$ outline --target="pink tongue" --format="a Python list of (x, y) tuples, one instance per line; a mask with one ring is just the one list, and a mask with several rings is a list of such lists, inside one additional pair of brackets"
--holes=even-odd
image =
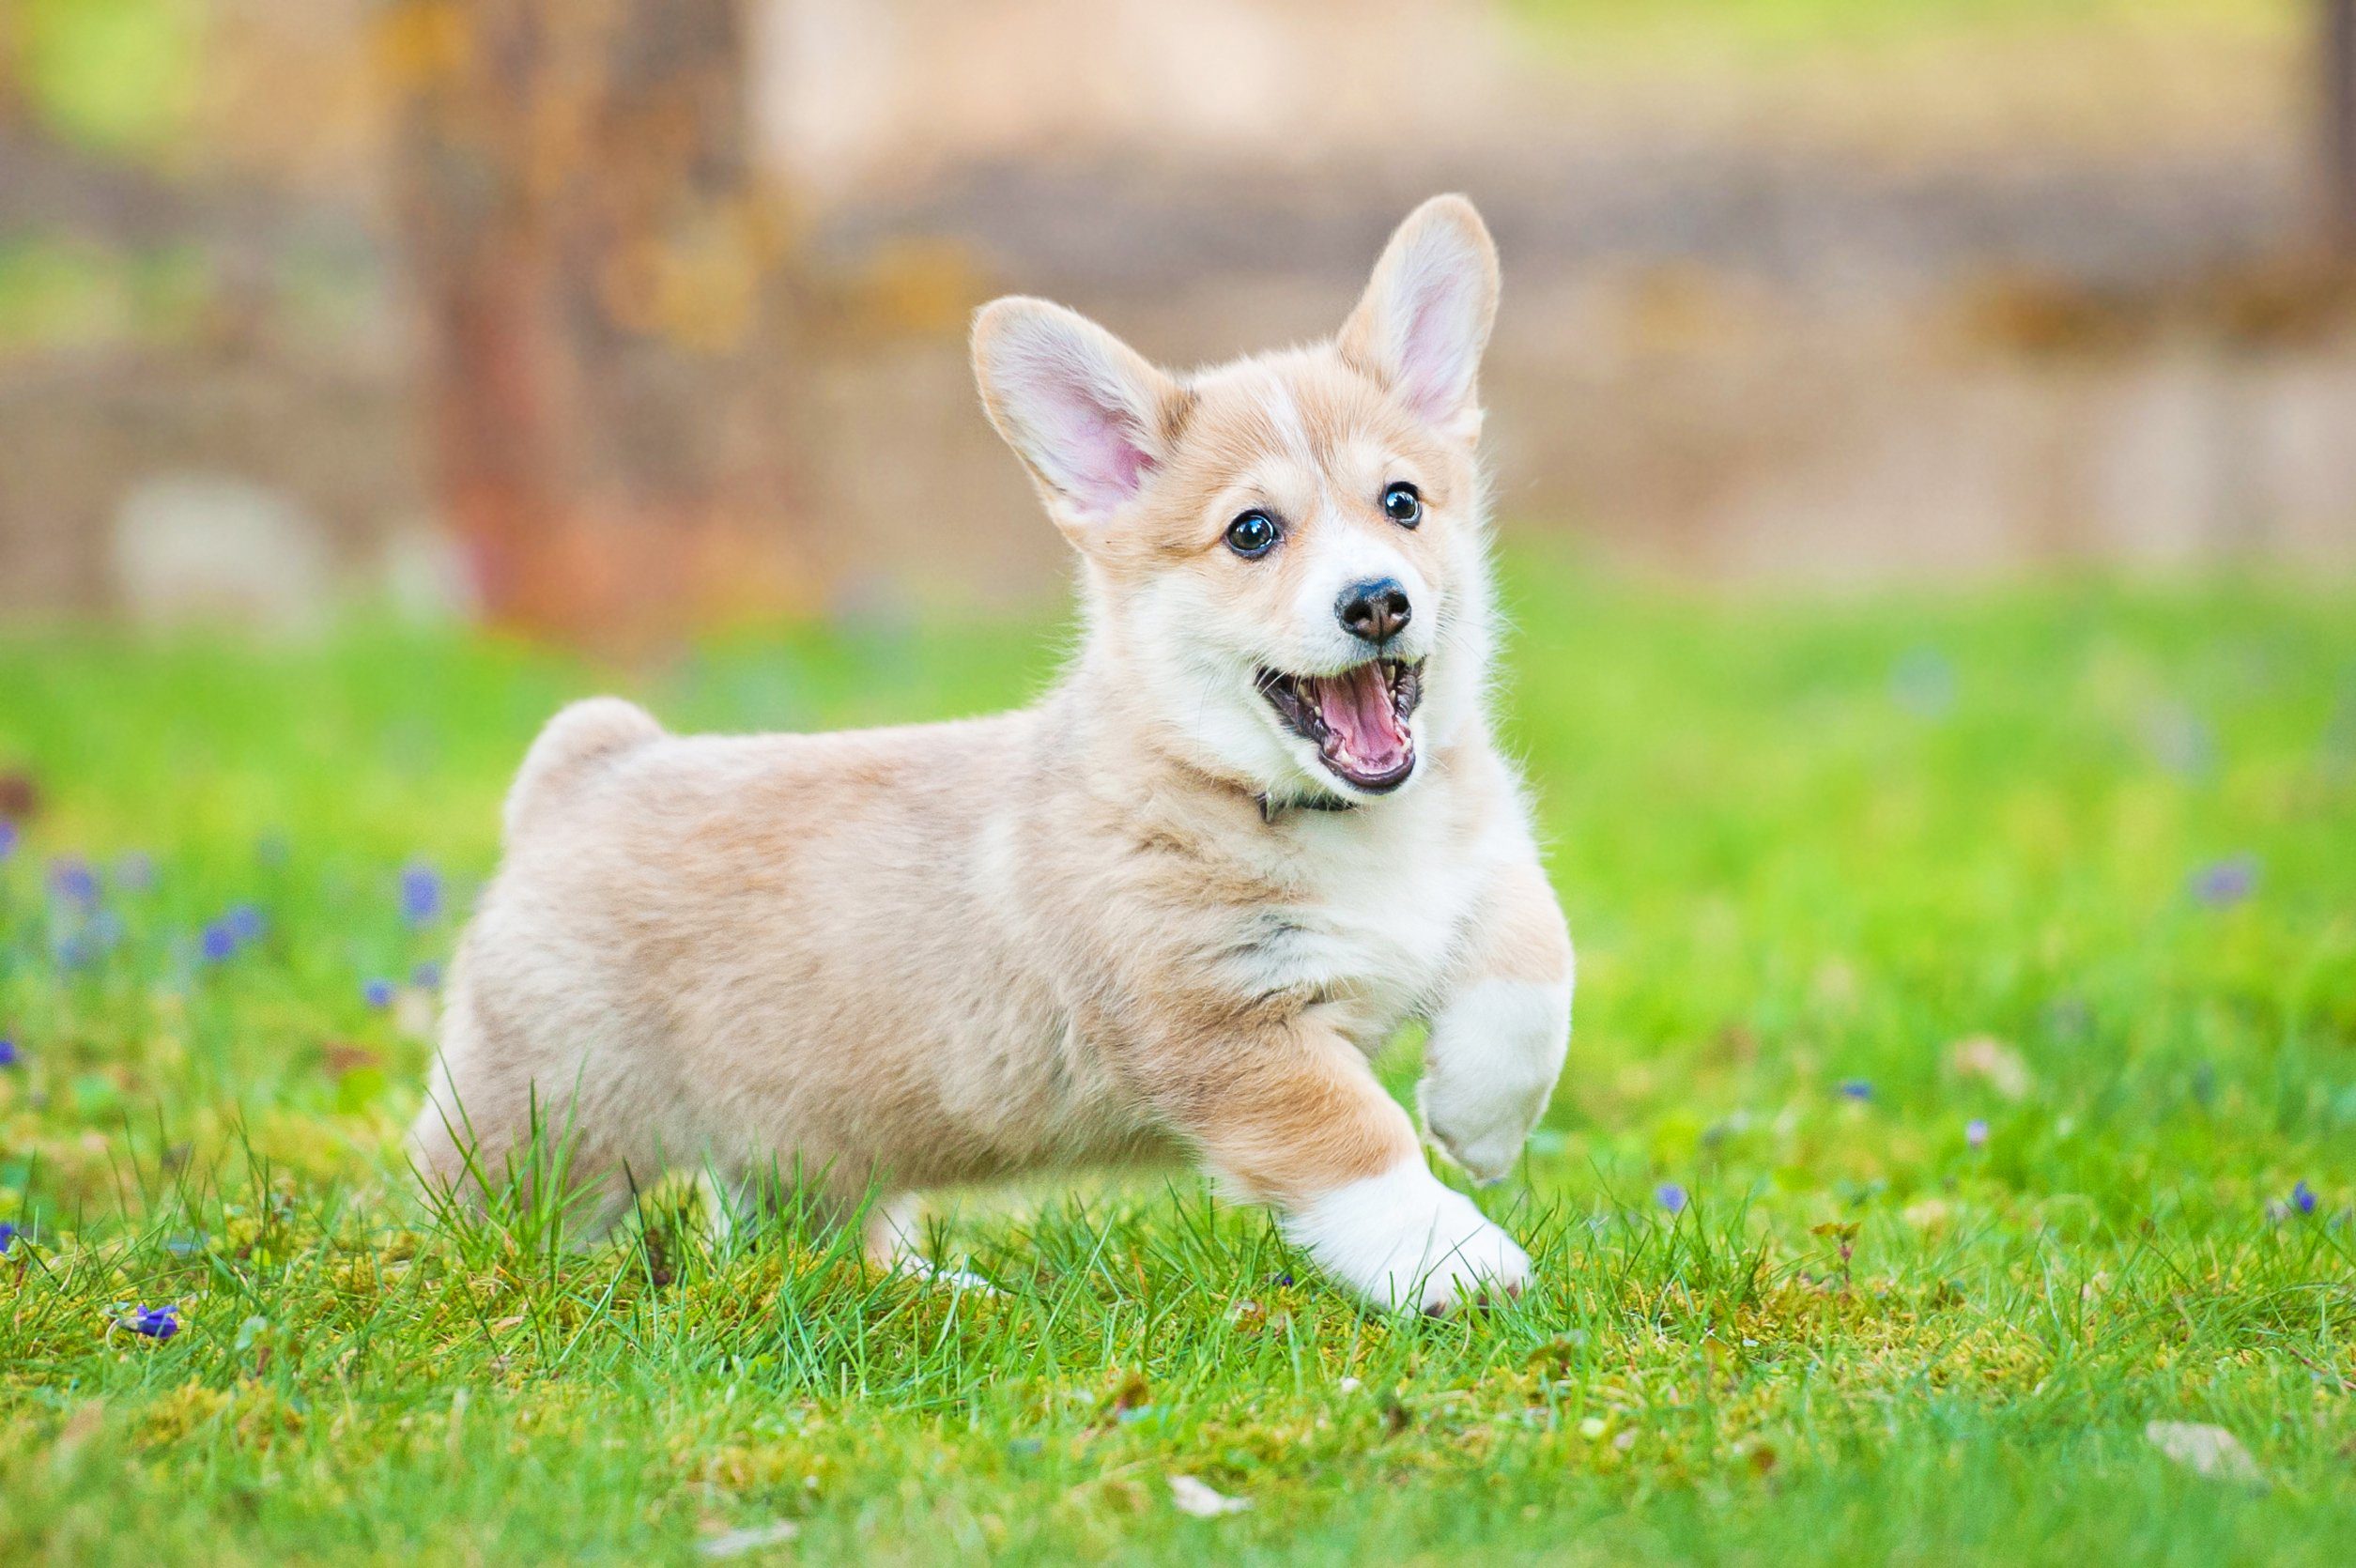
[(1398, 719), (1386, 683), (1378, 665), (1370, 662), (1339, 676), (1318, 679), (1315, 684), (1321, 717), (1330, 734), (1330, 747), (1368, 773), (1385, 773), (1406, 760), (1409, 739)]

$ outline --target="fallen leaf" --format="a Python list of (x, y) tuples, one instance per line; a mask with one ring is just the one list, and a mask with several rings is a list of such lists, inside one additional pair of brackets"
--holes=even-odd
[(2215, 1424), (2152, 1421), (2145, 1428), (2146, 1438), (2168, 1457), (2202, 1475), (2252, 1483), (2263, 1482), (2263, 1475), (2251, 1454), (2233, 1433)]
[(799, 1524), (791, 1520), (779, 1520), (766, 1525), (743, 1528), (707, 1538), (698, 1544), (698, 1555), (710, 1560), (731, 1559), (791, 1541), (799, 1534)]
[(2024, 1058), (2015, 1049), (1993, 1036), (1979, 1035), (1958, 1040), (1949, 1047), (1949, 1066), (1960, 1077), (1982, 1079), (2006, 1100), (2017, 1101), (2026, 1097), (2034, 1081)]
[(1250, 1499), (1226, 1496), (1190, 1475), (1173, 1474), (1167, 1478), (1174, 1504), (1179, 1511), (1195, 1517), (1213, 1517), (1240, 1512), (1251, 1507)]
[(16, 770), (0, 771), (0, 819), (18, 822), (28, 822), (38, 815), (41, 802), (38, 787), (30, 774)]
[(328, 1073), (338, 1078), (358, 1070), (382, 1067), (383, 1059), (379, 1053), (362, 1045), (341, 1039), (327, 1041), (322, 1050), (322, 1062)]

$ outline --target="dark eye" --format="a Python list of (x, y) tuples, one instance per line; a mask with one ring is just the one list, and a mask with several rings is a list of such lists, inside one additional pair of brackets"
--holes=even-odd
[(1235, 553), (1247, 559), (1256, 559), (1266, 554), (1278, 541), (1279, 531), (1273, 520), (1265, 512), (1252, 511), (1239, 515), (1228, 525), (1224, 541)]
[(1410, 483), (1398, 482), (1391, 484), (1383, 491), (1382, 505), (1387, 516), (1404, 527), (1414, 528), (1423, 516), (1423, 500), (1417, 488)]

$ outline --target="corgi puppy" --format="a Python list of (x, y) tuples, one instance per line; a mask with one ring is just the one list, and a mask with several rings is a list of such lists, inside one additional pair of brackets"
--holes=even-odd
[(1574, 957), (1514, 766), (1494, 746), (1486, 698), (1494, 639), (1476, 379), (1500, 286), (1492, 240), (1469, 202), (1443, 195), (1406, 219), (1336, 339), (1182, 375), (1155, 367), (1087, 318), (1038, 299), (1003, 298), (978, 312), (971, 349), (984, 405), (1078, 556), (1086, 629), (1071, 667), (1037, 706), (993, 717), (857, 732), (675, 737), (629, 702), (593, 698), (560, 712), (529, 750), (505, 807), (505, 853), (452, 967), (441, 1045), (411, 1146), (429, 1181), (479, 1199), (540, 1126), (566, 1129), (572, 1165), (609, 1222), (665, 1167), (704, 1168), (744, 1187), (785, 1168), (846, 1215), (875, 1191), (870, 1247), (904, 1256), (914, 1194), (1041, 1172), (1185, 1159), (1274, 1212), (1284, 1234), (1336, 1280), (1376, 1306), (1434, 1313), (1522, 1289), (1531, 1265), (1519, 1245), (1427, 1166), (1414, 1123), (1378, 1083), (1369, 1060), (1410, 1020), (1429, 1027), (1420, 1108), (1431, 1138), (1476, 1180), (1502, 1176), (1548, 1099), (1565, 1054)]

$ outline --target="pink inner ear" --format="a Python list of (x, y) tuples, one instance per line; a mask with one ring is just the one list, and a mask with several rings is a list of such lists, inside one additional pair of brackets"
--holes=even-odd
[(1129, 424), (1119, 416), (1101, 407), (1084, 406), (1075, 421), (1074, 442), (1083, 485), (1101, 493), (1089, 499), (1099, 505), (1116, 502), (1134, 493), (1156, 465), (1148, 453), (1131, 438)]
[(1417, 280), (1418, 286), (1410, 296), (1409, 318), (1399, 346), (1401, 390), (1409, 405), (1425, 418), (1440, 421), (1457, 411), (1469, 392), (1471, 328), (1467, 319), (1466, 290), (1446, 275), (1432, 275)]
[(1107, 368), (1093, 364), (1063, 345), (1051, 345), (1047, 351), (1011, 360), (1002, 386), (1030, 435), (1023, 446), (1050, 483), (1084, 513), (1103, 513), (1118, 506), (1135, 493), (1156, 464), (1141, 438), (1141, 411), (1132, 407)]

